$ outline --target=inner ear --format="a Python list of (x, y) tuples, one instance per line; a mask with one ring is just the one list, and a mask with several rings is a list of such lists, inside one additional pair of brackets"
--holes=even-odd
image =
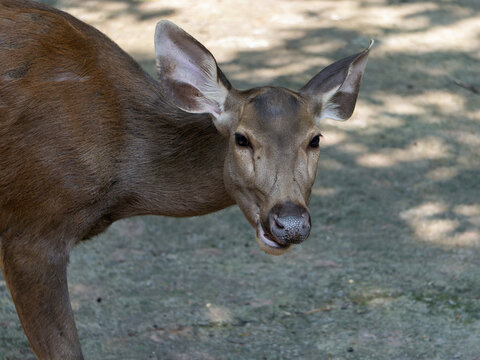
[(219, 68), (212, 54), (200, 43), (176, 25), (168, 21), (161, 21), (156, 25), (155, 40), (156, 62), (159, 80), (165, 94), (171, 102), (183, 110), (192, 113), (207, 113), (211, 114), (217, 127), (225, 127), (226, 115), (225, 104), (231, 88), (231, 84)]
[(354, 110), (361, 82), (368, 58), (369, 52), (373, 44), (373, 39), (369, 47), (361, 52), (340, 60), (328, 66), (309, 81), (300, 91), (305, 96), (309, 99), (314, 112), (314, 119), (317, 126), (324, 119), (330, 119), (344, 121), (350, 118)]

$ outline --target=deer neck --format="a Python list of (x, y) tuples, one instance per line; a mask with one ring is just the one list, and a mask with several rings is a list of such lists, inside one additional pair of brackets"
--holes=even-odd
[(155, 95), (144, 97), (139, 101), (133, 101), (126, 110), (127, 141), (127, 157), (123, 171), (129, 178), (124, 180), (128, 185), (130, 215), (150, 214), (174, 216), (195, 216), (217, 211), (235, 203), (225, 189), (223, 174), (225, 155), (227, 150), (228, 140), (217, 131), (209, 116), (204, 114), (197, 115), (184, 112), (165, 101), (160, 92), (155, 90)]

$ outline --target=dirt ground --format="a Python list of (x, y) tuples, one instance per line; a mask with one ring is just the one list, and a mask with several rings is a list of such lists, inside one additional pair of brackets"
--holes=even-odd
[[(322, 153), (317, 180), (311, 202), (313, 229), (309, 240), (286, 255), (278, 258), (265, 255), (254, 242), (254, 232), (237, 207), (203, 217), (186, 219), (147, 217), (128, 219), (114, 224), (106, 233), (77, 247), (72, 254), (69, 277), (72, 302), (86, 359), (170, 359), (174, 360), (281, 359), (452, 359), (480, 360), (480, 4), (478, 0), (411, 1), (407, 0), (256, 0), (151, 1), (131, 0), (87, 1), (46, 1), (101, 29), (153, 74), (153, 30), (158, 19), (171, 19), (209, 47), (234, 85), (240, 89), (268, 83), (297, 89), (328, 63), (366, 48), (371, 38), (376, 39), (353, 118), (345, 123), (328, 122), (323, 125)], [(20, 325), (4, 281), (0, 276), (0, 359), (34, 359)]]

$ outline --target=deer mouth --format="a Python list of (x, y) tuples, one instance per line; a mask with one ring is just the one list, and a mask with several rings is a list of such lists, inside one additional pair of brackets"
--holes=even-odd
[(277, 256), (281, 255), (291, 249), (291, 245), (284, 245), (280, 244), (275, 240), (274, 236), (264, 230), (260, 220), (257, 220), (257, 224), (256, 239), (257, 243), (263, 251), (264, 251), (268, 254)]

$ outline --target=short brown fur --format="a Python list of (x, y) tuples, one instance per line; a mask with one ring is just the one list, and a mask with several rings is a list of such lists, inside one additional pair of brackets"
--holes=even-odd
[[(229, 92), (224, 104), (205, 103), (229, 114), (227, 125), (218, 125), (207, 112), (193, 113), (202, 94), (192, 85), (168, 79), (168, 71), (162, 86), (146, 74), (133, 59), (100, 32), (65, 13), (41, 4), (25, 0), (2, 0), (0, 8), (0, 264), (24, 329), (38, 359), (83, 359), (69, 299), (66, 271), (70, 251), (76, 243), (100, 233), (116, 220), (134, 215), (153, 214), (181, 217), (206, 214), (237, 203), (254, 227), (260, 216), (262, 227), (267, 227), (269, 211), (285, 202), (306, 208), (315, 176), (319, 152), (308, 148), (309, 141), (318, 131), (313, 121), (312, 89), (302, 92), (270, 87), (243, 91), (234, 90), (217, 67), (217, 83)], [(168, 23), (164, 28), (173, 32), (193, 55), (214, 60), (205, 48)], [(234, 133), (239, 131), (246, 133), (256, 150), (240, 148), (235, 144)], [(179, 109), (180, 103), (185, 103), (188, 109)], [(275, 136), (278, 141), (273, 145), (269, 144)], [(362, 53), (351, 61), (362, 58)]]

